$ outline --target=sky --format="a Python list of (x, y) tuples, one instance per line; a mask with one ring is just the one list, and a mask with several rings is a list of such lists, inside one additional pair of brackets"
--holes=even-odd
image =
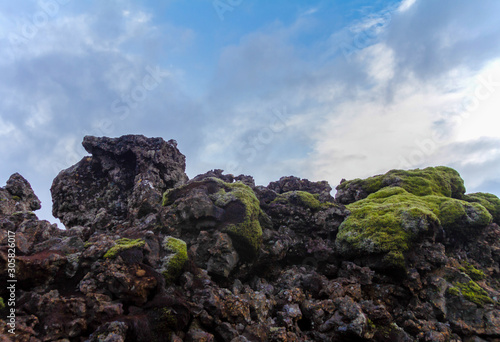
[(293, 0), (198, 0), (130, 1), (25, 0), (0, 2), (0, 187), (17, 171), (29, 181), (43, 204), (37, 216), (52, 222), (50, 187), (55, 176), (88, 154), (81, 145), (84, 135), (117, 137), (128, 133), (176, 140), (187, 161), (187, 173), (190, 178), (212, 169), (224, 169), (226, 173), (252, 175), (259, 186), (289, 175), (316, 181), (327, 180), (333, 188), (344, 179), (364, 178), (394, 169), (410, 169), (441, 165), (451, 166), (461, 173), (468, 192), (489, 192), (500, 196), (500, 2), (493, 0), (390, 0), (379, 1)]

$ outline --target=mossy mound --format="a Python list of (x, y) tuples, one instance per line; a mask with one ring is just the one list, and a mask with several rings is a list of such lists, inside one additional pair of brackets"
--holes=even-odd
[(496, 195), (485, 193), (477, 192), (479, 193), (474, 193), (465, 195), (464, 200), (473, 203), (478, 203), (487, 209), (492, 216), (494, 222), (500, 224), (500, 199)]
[(240, 256), (244, 260), (249, 260), (254, 258), (257, 254), (262, 242), (262, 229), (258, 218), (263, 214), (260, 208), (259, 201), (250, 187), (240, 182), (231, 183), (227, 183), (219, 179), (216, 180), (221, 187), (219, 191), (211, 195), (211, 199), (213, 200), (215, 205), (226, 209), (226, 211), (232, 211), (229, 207), (231, 203), (238, 205), (241, 204), (244, 211), (242, 220), (237, 220), (240, 222), (231, 223), (225, 226), (224, 230), (232, 239)]
[(186, 243), (182, 240), (169, 236), (164, 239), (162, 246), (165, 250), (171, 254), (167, 256), (164, 260), (162, 273), (166, 280), (168, 284), (173, 282), (181, 273), (185, 263), (188, 259), (187, 251), (187, 247)]
[(319, 199), (319, 194), (312, 194), (308, 192), (304, 191), (290, 191), (278, 195), (273, 201), (272, 203), (291, 204), (303, 206), (315, 211), (328, 208), (334, 206), (334, 204), (330, 202), (321, 202)]
[(137, 239), (133, 240), (127, 238), (123, 238), (115, 241), (115, 245), (112, 247), (105, 253), (104, 258), (115, 258), (118, 254), (119, 253), (125, 250), (133, 248), (140, 248), (144, 247), (145, 243), (145, 241), (141, 239)]
[(398, 186), (410, 193), (419, 196), (431, 195), (442, 196), (461, 199), (465, 192), (464, 182), (457, 171), (451, 168), (442, 166), (430, 167), (424, 169), (406, 170), (392, 170), (383, 175), (379, 175), (364, 179), (356, 179), (349, 181), (342, 182), (337, 188), (338, 193), (351, 192), (340, 201), (345, 204), (351, 203), (356, 200), (360, 196), (363, 198), (384, 188), (390, 186)]
[(364, 256), (378, 254), (383, 256), (383, 260), (390, 265), (398, 267), (405, 267), (404, 255), (411, 247), (414, 242), (425, 236), (433, 236), (437, 231), (436, 227), (442, 226), (447, 235), (456, 237), (465, 238), (476, 230), (486, 226), (492, 221), (491, 216), (485, 208), (477, 203), (472, 203), (439, 195), (418, 196), (400, 187), (393, 186), (384, 188), (370, 195), (365, 199), (346, 205), (352, 214), (340, 225), (336, 242), (341, 253), (348, 255)]
[(342, 253), (349, 255), (367, 255), (380, 254), (384, 255), (384, 261), (393, 266), (404, 267), (404, 252), (408, 251), (413, 241), (426, 232), (432, 234), (431, 230), (439, 225), (439, 220), (435, 212), (428, 206), (426, 201), (414, 195), (399, 187), (393, 187), (380, 190), (364, 199), (346, 206), (352, 213), (339, 227), (336, 243)]
[[(192, 193), (199, 192), (204, 192), (212, 203), (210, 204), (223, 209), (224, 214), (217, 217), (212, 213), (211, 217), (221, 228), (221, 230), (229, 235), (241, 259), (246, 260), (250, 260), (254, 259), (258, 252), (262, 242), (262, 228), (259, 220), (265, 222), (266, 215), (261, 210), (259, 201), (254, 192), (249, 186), (239, 181), (233, 183), (229, 183), (215, 177), (208, 177), (198, 181), (194, 181), (180, 187), (166, 191), (163, 196), (163, 206), (169, 206), (176, 207), (177, 201), (190, 197)], [(204, 212), (197, 216), (203, 216)]]

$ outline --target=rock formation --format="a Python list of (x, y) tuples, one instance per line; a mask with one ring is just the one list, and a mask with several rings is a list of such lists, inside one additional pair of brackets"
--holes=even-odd
[[(500, 341), (500, 198), (488, 193), (465, 194), (464, 182), (456, 171), (446, 167), (394, 171), (362, 180), (341, 181), (334, 199), (328, 182), (314, 182), (290, 176), (264, 186), (256, 186), (252, 176), (231, 176), (215, 169), (189, 180), (185, 173), (185, 158), (178, 150), (174, 141), (130, 135), (117, 138), (84, 137), (83, 145), (91, 155), (58, 175), (52, 184), (53, 212), (66, 226), (65, 230), (35, 217), (41, 204), (28, 183), (19, 173), (11, 176), (0, 193), (0, 341), (117, 341), (478, 341)], [(15, 335), (8, 317), (13, 299), (7, 286), (12, 270), (15, 283)], [(10, 255), (15, 247), (15, 268)]]

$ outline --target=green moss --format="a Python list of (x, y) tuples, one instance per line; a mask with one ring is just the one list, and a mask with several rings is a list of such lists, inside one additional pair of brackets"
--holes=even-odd
[(492, 216), (495, 223), (500, 223), (500, 199), (496, 195), (485, 193), (477, 192), (479, 193), (474, 193), (466, 195), (464, 199), (469, 202), (473, 202), (478, 203), (485, 207)]
[(460, 296), (461, 294), (461, 292), (459, 288), (457, 287), (449, 287), (447, 290), (448, 293), (454, 296)]
[[(460, 291), (461, 294), (468, 300), (478, 305), (482, 306), (489, 303), (495, 303), (489, 296), (487, 292), (483, 289), (475, 282), (471, 280), (467, 283), (456, 283), (454, 288), (450, 288), (455, 290), (451, 290), (456, 294), (456, 290)], [(449, 288), (447, 291), (451, 293)]]
[(12, 199), (15, 201), (19, 201), (22, 199), (18, 196), (14, 195), (13, 197), (12, 195)]
[(461, 199), (465, 191), (464, 183), (458, 172), (448, 167), (440, 166), (438, 167), (429, 167), (424, 169), (406, 170), (392, 170), (383, 175), (374, 176), (363, 180), (357, 179), (345, 182), (340, 184), (336, 189), (341, 190), (350, 187), (360, 188), (368, 194), (374, 193), (390, 184), (397, 185), (408, 192), (418, 196), (434, 195)]
[(238, 223), (230, 224), (224, 227), (224, 231), (230, 235), (242, 259), (251, 259), (255, 257), (258, 251), (262, 241), (262, 230), (259, 219), (264, 215), (260, 208), (259, 201), (250, 187), (241, 182), (228, 183), (216, 177), (208, 177), (198, 182), (194, 182), (177, 188), (167, 190), (163, 195), (163, 206), (172, 204), (185, 189), (193, 188), (198, 184), (205, 184), (209, 189), (213, 189), (215, 184), (218, 191), (209, 195), (215, 205), (224, 208), (232, 202), (237, 201), (242, 203), (245, 211), (243, 221)]
[(259, 217), (261, 214), (260, 204), (252, 189), (245, 184), (236, 182), (228, 184), (231, 190), (231, 196), (235, 196), (245, 207), (245, 214), (243, 222), (229, 225), (223, 230), (230, 235), (237, 248), (241, 248), (240, 257), (244, 260), (253, 259), (257, 254), (262, 242), (262, 229), (259, 221)]
[(319, 210), (328, 208), (333, 206), (333, 203), (327, 202), (322, 203), (318, 200), (319, 195), (314, 195), (308, 192), (304, 191), (292, 191), (281, 194), (280, 193), (272, 203), (277, 203), (290, 204), (288, 203), (297, 204), (306, 207), (314, 211), (318, 211)]
[(168, 189), (163, 193), (162, 202), (162, 206), (168, 206), (166, 205), (170, 204), (169, 196), (172, 192), (175, 189)]
[(408, 250), (413, 239), (423, 232), (427, 231), (432, 223), (437, 224), (438, 219), (434, 212), (429, 208), (424, 200), (407, 192), (403, 189), (385, 188), (365, 199), (346, 206), (352, 213), (341, 225), (337, 237), (337, 244), (341, 247), (341, 251), (349, 253), (353, 252), (360, 255), (386, 253), (384, 260), (395, 266), (400, 267), (404, 265), (404, 258), (403, 253)]
[(164, 238), (163, 244), (163, 248), (172, 254), (167, 257), (164, 261), (162, 274), (163, 274), (167, 282), (167, 284), (173, 282), (180, 274), (185, 263), (188, 259), (187, 251), (187, 247), (186, 243), (182, 240), (170, 236)]
[(341, 224), (337, 238), (337, 243), (342, 253), (363, 255), (385, 253), (384, 260), (393, 265), (399, 267), (404, 266), (404, 254), (411, 246), (413, 241), (422, 234), (428, 232), (430, 228), (442, 225), (447, 233), (465, 235), (476, 229), (487, 225), (491, 220), (491, 215), (479, 203), (470, 203), (460, 200), (437, 195), (417, 196), (400, 187), (386, 187), (370, 195), (365, 199), (346, 205), (352, 214)]
[(125, 250), (136, 247), (140, 248), (144, 246), (145, 245), (145, 241), (141, 239), (137, 239), (133, 240), (126, 238), (121, 238), (123, 239), (116, 240), (114, 246), (108, 250), (104, 256), (104, 258), (114, 258), (118, 255), (117, 254)]
[(3, 298), (1, 296), (0, 299), (0, 310), (3, 310), (5, 307), (5, 303)]
[(479, 270), (472, 265), (465, 261), (461, 264), (465, 265), (461, 267), (460, 266), (459, 270), (465, 273), (473, 280), (478, 281), (483, 279), (487, 277), (483, 271)]
[(95, 243), (91, 242), (88, 241), (84, 243), (84, 248), (87, 248), (93, 245)]
[(217, 193), (211, 195), (211, 199), (213, 200), (215, 205), (223, 208), (233, 201), (237, 201), (243, 204), (245, 211), (243, 221), (238, 223), (227, 225), (223, 231), (230, 235), (242, 260), (249, 260), (254, 258), (257, 254), (262, 242), (262, 228), (259, 221), (259, 217), (263, 214), (261, 210), (259, 201), (250, 187), (241, 182), (227, 183), (217, 178), (208, 178), (217, 182), (221, 188)]

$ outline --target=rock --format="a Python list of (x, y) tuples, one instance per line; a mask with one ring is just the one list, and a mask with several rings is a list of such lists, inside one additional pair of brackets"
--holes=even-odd
[(291, 176), (286, 177), (282, 177), (277, 181), (269, 183), (267, 188), (277, 193), (277, 194), (281, 194), (293, 191), (301, 191), (306, 192), (312, 194), (317, 194), (320, 201), (325, 202), (333, 202), (333, 198), (330, 193), (332, 190), (331, 186), (326, 181), (314, 182), (310, 181), (306, 179), (301, 179), (297, 177)]
[(85, 137), (84, 146), (92, 155), (59, 174), (53, 182), (54, 210), (69, 229), (61, 230), (48, 222), (39, 220), (33, 212), (40, 204), (27, 181), (15, 173), (0, 192), (0, 283), (9, 284), (10, 274), (15, 273), (15, 296), (7, 286), (0, 288), (0, 340), (10, 340), (8, 315), (12, 297), (16, 299), (16, 341), (40, 342), (45, 341), (226, 341), (230, 342), (263, 341), (496, 341), (500, 335), (500, 229), (497, 223), (497, 196), (481, 193), (466, 195), (461, 178), (454, 170), (444, 167), (405, 171), (397, 170), (363, 180), (343, 181), (334, 201), (327, 182), (314, 182), (294, 177), (284, 177), (266, 187), (256, 186), (253, 177), (228, 175), (217, 169), (197, 176), (188, 181), (184, 171), (184, 156), (176, 149), (176, 142), (138, 136), (125, 136), (116, 139)]
[(165, 278), (168, 283), (173, 282), (180, 274), (184, 265), (188, 259), (186, 243), (183, 241), (169, 236), (164, 239), (162, 246), (169, 254), (163, 259), (163, 264), (161, 268), (161, 272)]
[(88, 342), (126, 342), (126, 334), (129, 327), (123, 322), (118, 322), (114, 322), (106, 323), (97, 329), (94, 333), (89, 336)]
[(139, 218), (155, 211), (162, 194), (165, 190), (185, 183), (187, 179), (185, 172), (185, 157), (178, 150), (174, 141), (165, 142), (162, 138), (148, 138), (138, 135), (128, 135), (117, 138), (100, 138), (89, 136), (84, 137), (83, 146), (93, 156), (83, 158), (79, 163), (72, 167), (63, 171), (55, 178), (51, 188), (53, 199), (53, 214), (60, 219), (67, 227), (79, 225), (93, 225), (99, 228), (106, 228), (113, 220), (123, 220), (130, 216)]
[(367, 197), (368, 195), (386, 187), (399, 187), (410, 193), (418, 196), (433, 195), (462, 199), (465, 192), (464, 181), (457, 172), (451, 168), (440, 166), (442, 167), (429, 167), (425, 169), (419, 169), (406, 171), (402, 170), (392, 170), (383, 175), (374, 176), (364, 180), (358, 179), (347, 181), (343, 180), (337, 188), (336, 200), (344, 204), (349, 204)]
[[(250, 187), (240, 182), (227, 183), (217, 178), (211, 177), (164, 192), (163, 203), (167, 208), (166, 226), (177, 226), (182, 229), (195, 231), (203, 227), (216, 227), (230, 236), (235, 247), (241, 259), (247, 261), (254, 259), (257, 255), (261, 244), (262, 236), (261, 217), (265, 215), (261, 210), (254, 192)], [(208, 246), (203, 247), (205, 251)]]
[[(372, 266), (386, 268), (391, 265), (396, 268), (405, 268), (405, 257), (409, 251), (413, 249), (414, 244), (425, 239), (434, 242), (441, 228), (445, 231), (450, 243), (469, 238), (472, 233), (483, 229), (491, 223), (492, 217), (483, 206), (477, 203), (469, 203), (464, 201), (436, 195), (417, 196), (398, 186), (390, 186), (381, 189), (371, 194), (365, 199), (352, 203), (346, 207), (353, 213), (340, 225), (336, 242), (337, 246), (345, 256), (365, 258), (369, 255), (372, 260), (374, 255), (383, 256), (375, 261), (368, 260)], [(424, 195), (431, 188), (424, 187)]]

